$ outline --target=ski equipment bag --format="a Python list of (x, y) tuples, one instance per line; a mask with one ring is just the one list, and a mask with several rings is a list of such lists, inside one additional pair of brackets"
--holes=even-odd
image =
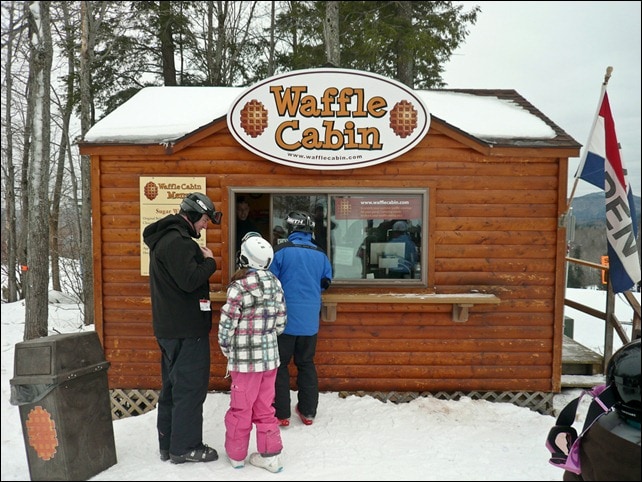
[[(582, 437), (601, 416), (611, 411), (615, 402), (614, 390), (613, 386), (599, 385), (589, 390), (583, 390), (581, 394), (565, 406), (560, 413), (556, 421), (556, 425), (550, 429), (546, 442), (546, 447), (551, 453), (550, 464), (576, 474), (581, 474), (580, 453), (580, 446)], [(592, 397), (581, 433), (579, 435), (573, 425), (579, 404), (585, 394)]]

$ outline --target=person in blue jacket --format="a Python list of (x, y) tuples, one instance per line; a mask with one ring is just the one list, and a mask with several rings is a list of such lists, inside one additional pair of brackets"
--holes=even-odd
[(321, 293), (329, 287), (332, 281), (332, 269), (330, 261), (324, 251), (312, 241), (312, 235), (315, 224), (311, 215), (303, 211), (293, 211), (288, 214), (286, 221), (289, 232), (288, 241), (274, 247), (274, 259), (269, 269), (280, 280), (284, 292), (287, 310), (287, 322), (284, 332), (278, 336), (278, 342), (280, 361), (275, 386), (275, 413), (280, 425), (284, 427), (289, 425), (291, 413), (289, 364), (293, 357), (297, 370), (297, 404), (295, 410), (304, 425), (311, 425), (317, 413), (319, 396), (317, 372), (314, 361), (320, 322)]

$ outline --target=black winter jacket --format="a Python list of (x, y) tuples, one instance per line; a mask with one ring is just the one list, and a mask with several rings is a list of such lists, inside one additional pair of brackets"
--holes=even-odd
[(154, 334), (158, 338), (190, 338), (208, 336), (212, 326), (212, 311), (201, 311), (200, 304), (201, 299), (209, 300), (209, 279), (216, 270), (216, 262), (211, 258), (205, 258), (199, 246), (192, 238), (199, 237), (190, 223), (179, 214), (171, 214), (147, 226), (143, 232), (143, 240), (150, 250), (150, 260), (149, 273)]

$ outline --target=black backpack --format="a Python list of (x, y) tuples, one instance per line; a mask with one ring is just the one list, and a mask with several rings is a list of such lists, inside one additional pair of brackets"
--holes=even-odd
[[(580, 453), (580, 445), (582, 437), (601, 416), (611, 411), (616, 401), (614, 385), (598, 385), (589, 390), (583, 390), (581, 394), (565, 406), (560, 413), (556, 421), (556, 425), (550, 429), (546, 442), (546, 447), (551, 453), (550, 464), (576, 474), (581, 474)], [(584, 395), (589, 395), (593, 398), (588, 409), (582, 431), (579, 435), (573, 425), (579, 404)]]

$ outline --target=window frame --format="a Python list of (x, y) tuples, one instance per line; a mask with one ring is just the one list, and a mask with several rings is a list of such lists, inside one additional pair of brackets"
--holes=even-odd
[[(367, 286), (400, 286), (427, 287), (428, 271), (435, 264), (429, 261), (434, 257), (428, 249), (428, 241), (430, 229), (429, 208), (429, 202), (430, 188), (400, 187), (347, 188), (307, 187), (286, 187), (266, 186), (256, 187), (239, 186), (228, 188), (229, 196), (229, 225), (230, 269), (234, 270), (236, 255), (235, 251), (236, 221), (235, 205), (237, 196), (242, 195), (250, 196), (269, 195), (269, 235), (267, 239), (272, 242), (271, 234), (275, 226), (274, 196), (284, 195), (303, 196), (313, 196), (318, 200), (320, 195), (324, 198), (326, 226), (330, 226), (335, 220), (333, 211), (326, 206), (331, 206), (336, 197), (355, 196), (387, 197), (396, 195), (403, 196), (420, 196), (421, 217), (420, 226), (419, 264), (420, 268), (419, 276), (411, 279), (373, 278), (333, 278), (333, 285), (362, 287)], [(335, 249), (339, 245), (332, 245), (331, 228), (326, 233), (327, 242)], [(329, 254), (329, 258), (334, 267), (336, 255)], [(313, 210), (309, 214), (314, 215)]]

